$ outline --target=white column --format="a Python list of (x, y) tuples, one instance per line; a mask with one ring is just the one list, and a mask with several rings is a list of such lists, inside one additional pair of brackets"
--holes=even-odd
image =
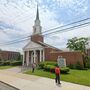
[(36, 56), (36, 51), (34, 49), (34, 62), (35, 64)]
[(27, 51), (26, 56), (26, 63), (28, 67), (29, 64), (29, 51)]
[(23, 61), (22, 65), (24, 66), (25, 57), (25, 53), (24, 51), (23, 57)]
[(33, 56), (34, 58), (33, 54), (34, 52), (32, 50), (31, 55), (31, 64), (33, 64)]
[(40, 63), (42, 59), (42, 52), (41, 54), (42, 51), (40, 49)]
[(45, 54), (43, 49), (43, 61), (45, 61)]

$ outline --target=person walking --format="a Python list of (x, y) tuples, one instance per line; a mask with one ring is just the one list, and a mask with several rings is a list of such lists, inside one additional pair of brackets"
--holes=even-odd
[(55, 69), (55, 76), (56, 74), (55, 82), (59, 84), (61, 84), (60, 81), (60, 69), (58, 65)]
[(36, 65), (34, 62), (32, 65), (32, 73), (34, 73)]

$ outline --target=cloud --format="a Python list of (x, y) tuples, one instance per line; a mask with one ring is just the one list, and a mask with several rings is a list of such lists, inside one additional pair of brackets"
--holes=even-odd
[[(66, 24), (74, 21), (78, 19), (80, 19), (84, 17), (88, 17), (89, 15), (89, 13), (88, 13), (90, 9), (89, 10), (88, 0), (0, 0), (0, 30), (1, 28), (0, 37), (0, 42), (10, 41), (16, 39), (16, 38), (20, 38), (26, 36), (31, 35), (33, 31), (33, 27), (36, 14), (36, 7), (38, 2), (39, 7), (40, 19), (42, 28), (42, 32), (46, 31), (52, 28)], [(75, 30), (62, 33), (59, 33), (52, 36), (48, 35), (50, 36), (45, 37), (45, 42), (58, 47), (65, 47), (66, 41), (70, 38), (74, 37), (75, 36), (81, 37), (82, 36), (89, 36), (90, 34), (90, 30), (88, 28), (83, 27), (84, 30), (80, 29), (75, 31)], [(18, 43), (13, 45), (7, 46), (0, 46), (1, 48), (5, 48), (11, 50), (11, 49), (16, 50), (19, 48), (21, 50), (23, 46), (24, 46), (26, 42)], [(54, 42), (55, 40), (55, 44)], [(82, 31), (84, 32), (81, 32)], [(12, 47), (14, 48), (11, 48)]]
[(52, 44), (52, 45), (57, 47), (61, 49), (66, 47), (66, 42), (67, 44), (68, 39), (70, 39), (74, 37), (79, 37), (77, 38), (84, 37), (90, 37), (90, 29), (89, 31), (90, 27), (90, 23), (89, 25), (82, 27), (76, 28), (72, 30), (65, 32), (60, 32), (49, 35), (49, 37), (47, 39), (47, 43)]
[(90, 8), (89, 4), (90, 4), (89, 0), (53, 0), (53, 4), (56, 6), (52, 7), (51, 6), (51, 10), (53, 10), (53, 11), (56, 15), (57, 22), (58, 21), (63, 21), (64, 23), (68, 23), (73, 21), (82, 19), (90, 16), (90, 12), (89, 14), (90, 10)]
[[(7, 15), (5, 15), (1, 12), (0, 11), (1, 15), (2, 18), (0, 18), (1, 24), (0, 26), (3, 27), (3, 28), (5, 32), (5, 33), (2, 32), (0, 37), (4, 37), (3, 39), (5, 40), (1, 40), (1, 43), (9, 41), (14, 40), (17, 38), (19, 38), (23, 36), (27, 36), (32, 34), (33, 30), (33, 28), (31, 27), (33, 27), (36, 14), (36, 3), (34, 0), (30, 7), (27, 7), (27, 5), (25, 1), (23, 0), (21, 4), (22, 4), (22, 6), (18, 4), (20, 4), (20, 1), (16, 2), (18, 3), (12, 2), (9, 1), (11, 0), (8, 0), (8, 3), (5, 2), (3, 6), (3, 3), (1, 7), (2, 10), (6, 9), (7, 10), (3, 12)], [(52, 27), (53, 28), (54, 26), (58, 26), (60, 23), (57, 22), (54, 17), (55, 17), (55, 14), (47, 9), (46, 10), (41, 7), (39, 7), (40, 14), (40, 18), (41, 24), (43, 28), (43, 31), (42, 32), (46, 30), (47, 30)], [(21, 43), (14, 44), (9, 46), (10, 45), (4, 46), (0, 46), (0, 47), (12, 50), (9, 48), (14, 47), (16, 47), (11, 49), (16, 50), (16, 48), (23, 48), (21, 47), (25, 45), (24, 44), (23, 42)], [(48, 20), (48, 24), (46, 23)], [(18, 5), (18, 6), (16, 5), (17, 3)], [(5, 12), (7, 11), (8, 13)], [(6, 38), (7, 36), (7, 40)]]
[(0, 28), (4, 29), (8, 29), (17, 30), (21, 30), (21, 29), (14, 26), (15, 25), (8, 24), (2, 21), (0, 21)]

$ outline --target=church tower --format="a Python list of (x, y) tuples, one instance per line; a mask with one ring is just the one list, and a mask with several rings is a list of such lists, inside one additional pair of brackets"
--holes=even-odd
[(33, 28), (33, 33), (31, 37), (31, 41), (38, 42), (38, 41), (43, 42), (43, 38), (41, 30), (42, 30), (42, 28), (40, 24), (39, 16), (39, 12), (38, 7), (37, 5), (37, 10), (35, 22)]

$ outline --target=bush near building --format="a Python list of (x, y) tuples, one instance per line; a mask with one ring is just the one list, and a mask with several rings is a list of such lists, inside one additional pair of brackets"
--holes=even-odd
[(22, 61), (14, 61), (9, 64), (12, 66), (17, 66), (22, 65)]
[[(55, 67), (57, 66), (57, 62), (41, 62), (39, 65), (39, 69), (43, 69), (44, 71), (48, 71), (54, 73), (55, 73)], [(66, 74), (68, 73), (70, 69), (67, 67), (64, 67), (59, 69), (62, 71), (60, 72)]]
[(89, 68), (90, 64), (90, 61), (89, 63), (90, 59), (89, 61), (87, 59), (86, 69), (83, 65), (82, 67), (82, 63), (81, 65), (80, 62), (75, 63), (77, 64), (71, 64), (67, 66), (71, 69), (83, 70), (87, 70)]
[(45, 65), (50, 65), (57, 66), (57, 62), (53, 62), (47, 61), (46, 62), (42, 62), (39, 64), (39, 68), (42, 69), (43, 69)]
[(86, 61), (86, 67), (89, 68), (90, 68), (90, 57), (88, 57)]
[(11, 61), (0, 61), (0, 66), (17, 66), (22, 65), (22, 61), (17, 61), (13, 60)]

